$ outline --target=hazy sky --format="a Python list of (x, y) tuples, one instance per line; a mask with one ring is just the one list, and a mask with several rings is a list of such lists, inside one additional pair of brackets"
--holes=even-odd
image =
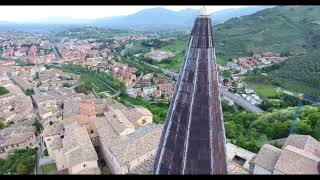
[[(188, 8), (198, 9), (202, 6), (0, 6), (0, 21), (12, 21), (16, 22), (29, 21), (33, 21), (44, 18), (51, 17), (69, 17), (77, 19), (94, 19), (103, 17), (127, 15), (135, 13), (141, 10), (150, 8), (159, 7), (163, 7), (168, 9), (177, 11)], [(219, 10), (231, 8), (238, 8), (244, 6), (206, 6), (208, 13), (211, 13)]]

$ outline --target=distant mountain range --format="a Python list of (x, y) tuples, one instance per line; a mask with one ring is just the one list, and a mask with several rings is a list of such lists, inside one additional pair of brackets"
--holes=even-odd
[[(109, 27), (113, 28), (140, 29), (181, 29), (186, 30), (191, 28), (195, 18), (199, 13), (199, 11), (191, 8), (186, 9), (179, 11), (174, 11), (163, 8), (149, 8), (130, 15), (124, 16), (118, 16), (95, 19), (95, 20), (78, 19), (74, 19), (67, 17), (51, 17), (39, 20), (33, 23), (23, 23), (30, 25), (32, 24), (37, 25), (41, 24), (56, 25), (67, 25)], [(252, 14), (260, 10), (272, 7), (273, 6), (250, 6), (252, 7), (247, 7), (232, 9), (227, 9), (215, 12), (211, 14), (212, 20), (214, 25), (217, 24), (222, 23), (234, 17), (237, 17)], [(9, 25), (21, 25), (22, 23), (0, 22), (0, 26)]]

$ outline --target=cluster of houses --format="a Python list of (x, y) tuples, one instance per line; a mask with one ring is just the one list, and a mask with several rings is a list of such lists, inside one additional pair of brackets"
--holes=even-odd
[(25, 95), (25, 93), (4, 73), (0, 73), (0, 87), (3, 87), (9, 91), (9, 92), (0, 96), (0, 123), (6, 127), (0, 130), (0, 158), (4, 158), (15, 151), (17, 149), (32, 148), (36, 145), (35, 134), (35, 130), (32, 125), (34, 122), (34, 118), (32, 101), (30, 97)]
[[(39, 114), (41, 118), (41, 122), (44, 128), (42, 135), (42, 139), (45, 144), (51, 161), (55, 163), (58, 173), (79, 174), (101, 174), (99, 162), (103, 160), (112, 173), (122, 174), (129, 173), (145, 173), (140, 171), (136, 172), (136, 168), (145, 165), (144, 162), (153, 160), (161, 133), (162, 125), (155, 125), (152, 121), (152, 113), (148, 110), (142, 107), (133, 106), (127, 107), (111, 99), (97, 99), (92, 95), (87, 95), (75, 93), (72, 88), (67, 88), (60, 85), (64, 80), (59, 79), (60, 74), (55, 74), (50, 81), (42, 82), (40, 86), (36, 88), (33, 96), (36, 105), (39, 109)], [(152, 162), (150, 166), (141, 169), (148, 172), (152, 171)], [(100, 155), (97, 154), (96, 148), (100, 149)], [(102, 159), (97, 158), (102, 156)]]
[(156, 99), (163, 99), (167, 101), (171, 101), (174, 88), (175, 82), (173, 81), (168, 77), (163, 75), (159, 75), (154, 73), (148, 73), (150, 74), (146, 74), (143, 76), (141, 78), (137, 83), (135, 88), (128, 89), (128, 94), (132, 96), (133, 97), (150, 97)]
[(289, 57), (280, 56), (280, 53), (264, 52), (266, 53), (256, 54), (251, 57), (241, 57), (237, 59), (233, 59), (232, 61), (228, 62), (226, 66), (232, 71), (242, 72), (246, 72), (247, 70), (251, 70), (257, 67), (262, 67), (267, 66), (272, 64), (276, 64), (281, 62), (287, 59)]
[(95, 39), (90, 39), (82, 40), (76, 39), (64, 38), (61, 42), (57, 44), (57, 48), (60, 55), (63, 60), (66, 61), (87, 60), (91, 58), (93, 60), (100, 59), (104, 57), (107, 57), (110, 50), (106, 48), (101, 48), (99, 47), (103, 44), (101, 43), (97, 43)]
[(19, 37), (21, 36), (13, 36), (13, 34), (6, 34), (7, 37), (1, 39), (0, 43), (0, 47), (2, 54), (0, 54), (1, 57), (9, 61), (19, 60), (23, 60), (27, 62), (32, 64), (41, 63), (45, 63), (50, 62), (56, 58), (53, 52), (52, 47), (50, 42), (44, 38), (40, 36), (39, 37), (29, 36)]

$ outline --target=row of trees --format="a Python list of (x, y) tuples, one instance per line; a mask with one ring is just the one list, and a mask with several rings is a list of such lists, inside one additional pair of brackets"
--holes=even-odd
[(172, 39), (171, 39), (167, 41), (165, 41), (157, 39), (150, 39), (143, 41), (141, 44), (144, 46), (149, 47), (160, 48), (173, 43), (176, 40)]

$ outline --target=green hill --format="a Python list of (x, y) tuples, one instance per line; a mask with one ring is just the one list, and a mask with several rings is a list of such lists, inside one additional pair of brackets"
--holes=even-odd
[(320, 67), (319, 52), (320, 44), (320, 6), (281, 6), (260, 11), (254, 14), (238, 18), (234, 18), (222, 24), (213, 27), (213, 31), (216, 39), (215, 41), (217, 53), (226, 62), (231, 58), (236, 58), (247, 55), (270, 51), (279, 53), (284, 52), (288, 52), (294, 55), (285, 62), (271, 68), (267, 71), (269, 75), (275, 83), (289, 90), (304, 93), (313, 96), (320, 96)]
[(292, 91), (298, 92), (302, 92), (308, 95), (313, 96), (320, 96), (320, 90), (319, 92), (320, 84), (320, 51), (316, 49), (315, 51), (303, 54), (304, 55), (298, 55), (289, 59), (279, 66), (275, 66), (276, 68), (268, 72), (268, 73), (274, 81), (283, 87)]
[(281, 6), (278, 7), (262, 10), (254, 14), (237, 18), (234, 18), (222, 24), (213, 27), (213, 31), (215, 34), (215, 42), (218, 55), (221, 55), (225, 61), (230, 58), (235, 58), (251, 54), (251, 52), (256, 53), (269, 51), (281, 53), (282, 52), (289, 52), (293, 54), (305, 53), (309, 49), (320, 48), (320, 6)]

